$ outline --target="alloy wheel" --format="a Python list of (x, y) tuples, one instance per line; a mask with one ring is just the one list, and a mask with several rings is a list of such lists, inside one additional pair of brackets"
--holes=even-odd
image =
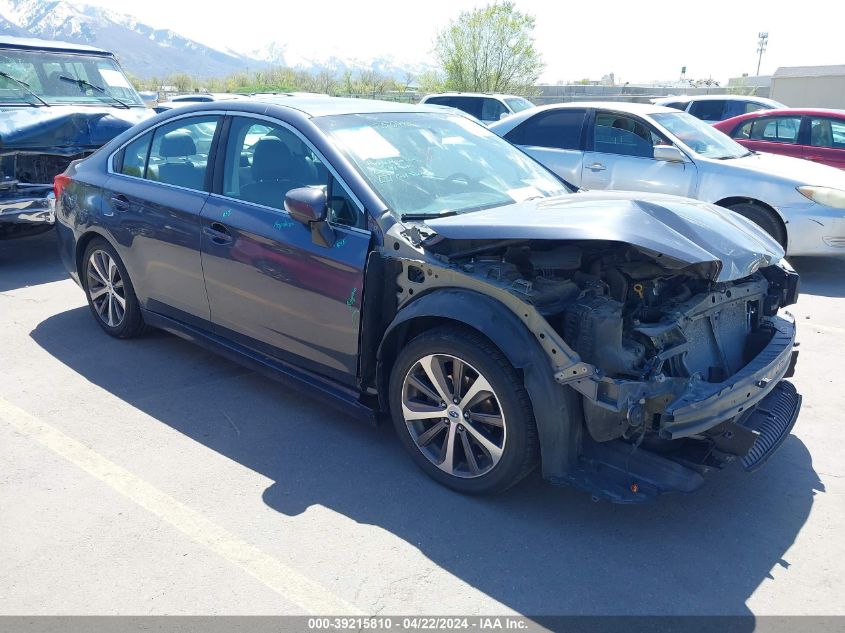
[(417, 447), (429, 461), (449, 475), (464, 478), (477, 478), (491, 471), (501, 459), (507, 437), (506, 421), (499, 399), (487, 379), (466, 361), (448, 354), (430, 354), (418, 360), (405, 375), (402, 392), (402, 410), (407, 430)]
[(124, 319), (126, 311), (126, 302), (124, 282), (114, 258), (108, 253), (102, 250), (95, 250), (90, 255), (87, 265), (87, 286), (89, 297), (99, 318), (107, 325), (114, 328), (120, 326)]

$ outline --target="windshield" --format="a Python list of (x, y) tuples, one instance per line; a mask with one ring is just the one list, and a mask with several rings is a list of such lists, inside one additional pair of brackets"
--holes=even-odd
[(529, 101), (523, 98), (506, 98), (505, 101), (514, 113), (517, 113), (524, 110), (534, 107), (534, 105)]
[(318, 118), (314, 121), (338, 145), (391, 211), (400, 216), (407, 215), (426, 217), (479, 210), (537, 198), (563, 194), (568, 191), (559, 180), (533, 160), (483, 126), (460, 115), (418, 112), (343, 115)]
[(650, 115), (654, 120), (665, 128), (684, 144), (697, 154), (714, 159), (727, 159), (738, 158), (750, 154), (750, 152), (727, 136), (701, 120), (687, 113), (680, 112), (678, 113), (663, 113)]
[(35, 51), (1, 50), (0, 55), (0, 70), (9, 77), (0, 76), (0, 104), (7, 105), (59, 105), (64, 104), (91, 105), (113, 104), (119, 106), (118, 99), (128, 105), (144, 107), (140, 97), (126, 78), (118, 64), (111, 58), (80, 54), (54, 53)]

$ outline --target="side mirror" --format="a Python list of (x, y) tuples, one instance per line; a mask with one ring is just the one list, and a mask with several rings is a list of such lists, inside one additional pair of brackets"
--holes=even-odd
[(655, 160), (659, 160), (669, 162), (687, 162), (687, 158), (683, 152), (674, 146), (662, 145), (654, 146), (654, 152), (653, 156)]
[(312, 234), (312, 240), (316, 243), (325, 247), (332, 247), (335, 242), (335, 233), (327, 221), (328, 208), (327, 204), (326, 193), (322, 188), (303, 187), (290, 190), (286, 193), (284, 205), (285, 209), (293, 219), (309, 227)]
[(499, 120), (503, 120), (511, 116), (511, 113), (509, 112), (502, 112), (500, 115)]

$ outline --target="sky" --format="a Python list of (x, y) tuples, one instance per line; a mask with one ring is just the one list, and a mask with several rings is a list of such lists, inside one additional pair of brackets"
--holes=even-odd
[[(770, 39), (759, 72), (770, 75), (779, 66), (845, 64), (845, 0), (811, 0), (800, 2), (745, 0), (673, 1), (605, 0), (599, 3), (573, 0), (514, 0), (518, 9), (536, 17), (535, 40), (547, 66), (540, 80), (550, 83), (587, 78), (597, 79), (612, 72), (619, 83), (678, 79), (682, 66), (687, 66), (687, 78), (724, 80), (744, 73), (757, 74), (757, 33), (767, 30)], [(291, 53), (306, 57), (334, 54), (361, 59), (389, 56), (403, 62), (434, 61), (431, 50), (435, 33), (464, 11), (488, 4), (469, 0), (425, 0), (418, 2), (375, 0), (313, 0), (309, 2), (282, 0), (238, 0), (237, 4), (201, 0), (83, 0), (88, 3), (131, 14), (156, 27), (169, 28), (205, 44), (247, 52), (274, 41), (284, 45)]]

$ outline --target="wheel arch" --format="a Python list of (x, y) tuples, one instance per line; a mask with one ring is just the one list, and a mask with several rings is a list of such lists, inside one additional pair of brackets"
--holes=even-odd
[(81, 283), (84, 283), (83, 280), (84, 273), (83, 268), (83, 258), (85, 251), (92, 240), (99, 238), (106, 240), (116, 250), (118, 250), (114, 242), (102, 231), (95, 228), (91, 228), (81, 235), (76, 242), (74, 256), (74, 264)]
[(787, 222), (779, 211), (774, 207), (756, 198), (745, 196), (733, 196), (725, 198), (714, 203), (715, 204), (727, 208), (733, 205), (742, 204), (749, 204), (754, 205), (768, 212), (779, 224), (783, 232), (784, 237), (788, 246), (789, 238), (789, 234), (787, 228)]
[(450, 288), (432, 291), (420, 296), (399, 311), (387, 328), (378, 349), (376, 375), (380, 409), (389, 412), (388, 384), (392, 367), (403, 344), (422, 333), (437, 326), (450, 324), (471, 329), (483, 336), (502, 352), (511, 364), (521, 375), (533, 409), (539, 437), (543, 475), (548, 479), (562, 478), (575, 464), (579, 453), (583, 419), (580, 397), (574, 390), (560, 386), (554, 380), (552, 367), (545, 352), (519, 318), (504, 305), (492, 298), (474, 291)]

